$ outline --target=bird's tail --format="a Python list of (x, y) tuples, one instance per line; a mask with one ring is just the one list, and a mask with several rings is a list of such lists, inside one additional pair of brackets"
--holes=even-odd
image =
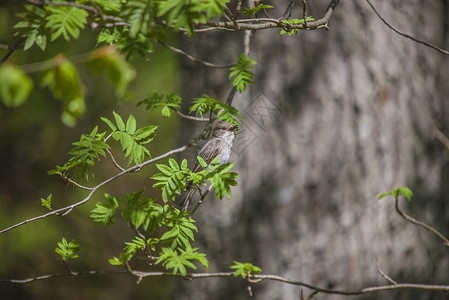
[(188, 211), (190, 206), (193, 204), (193, 197), (195, 193), (197, 190), (193, 188), (192, 188), (188, 190), (187, 191), (184, 197), (183, 197), (176, 203), (177, 207), (184, 211)]

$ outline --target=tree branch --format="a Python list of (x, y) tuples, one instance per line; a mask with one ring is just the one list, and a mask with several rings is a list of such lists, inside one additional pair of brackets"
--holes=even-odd
[(199, 63), (206, 66), (214, 68), (228, 68), (233, 66), (236, 64), (232, 64), (222, 65), (212, 63), (196, 58), (180, 49), (174, 47), (160, 40), (157, 40), (158, 43), (174, 52), (182, 55), (194, 62)]
[(177, 153), (183, 152), (187, 149), (187, 145), (181, 147), (167, 152), (159, 156), (124, 170), (117, 174), (105, 180), (96, 186), (91, 189), (89, 194), (82, 200), (78, 202), (68, 206), (59, 209), (53, 210), (45, 214), (32, 218), (25, 220), (14, 225), (4, 229), (0, 231), (0, 234), (2, 234), (17, 227), (51, 216), (56, 215), (60, 215), (64, 216), (70, 213), (74, 208), (84, 204), (88, 202), (91, 198), (94, 193), (103, 186), (126, 174), (138, 171), (144, 167), (157, 161)]
[(367, 2), (375, 13), (381, 20), (385, 25), (398, 34), (415, 42), (426, 46), (438, 51), (439, 52), (446, 55), (449, 55), (449, 51), (445, 50), (426, 42), (420, 40), (406, 33), (401, 32), (385, 20), (376, 9), (370, 1), (371, 0), (366, 0)]
[(402, 218), (411, 223), (421, 227), (432, 233), (442, 240), (445, 246), (449, 246), (449, 241), (446, 237), (433, 227), (422, 222), (408, 215), (401, 210), (400, 211), (399, 205), (399, 201), (398, 197), (395, 197), (395, 206), (396, 210)]
[[(300, 281), (290, 279), (276, 275), (271, 275), (257, 274), (255, 275), (251, 275), (249, 279), (251, 283), (255, 284), (265, 280), (281, 282), (289, 285), (300, 286), (313, 290), (317, 293), (342, 295), (347, 296), (352, 296), (392, 290), (428, 290), (449, 292), (449, 285), (432, 285), (407, 283), (379, 286), (368, 287), (356, 290), (340, 290), (324, 288)], [(140, 279), (147, 277), (180, 277), (188, 280), (210, 278), (226, 278), (235, 277), (234, 272), (197, 273), (193, 273), (185, 275), (162, 272), (127, 271), (123, 270), (119, 271), (109, 270), (103, 271), (91, 271), (67, 273), (40, 276), (32, 278), (22, 279), (0, 279), (0, 283), (14, 283), (23, 284), (46, 279), (64, 277), (86, 275), (109, 275), (130, 273)]]

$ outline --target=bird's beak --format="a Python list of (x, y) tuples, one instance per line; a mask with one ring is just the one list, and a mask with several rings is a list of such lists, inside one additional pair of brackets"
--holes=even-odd
[(236, 125), (232, 127), (232, 131), (237, 132), (239, 128), (238, 129), (238, 125)]

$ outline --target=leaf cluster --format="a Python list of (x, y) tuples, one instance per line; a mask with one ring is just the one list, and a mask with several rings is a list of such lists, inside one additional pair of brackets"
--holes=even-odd
[(258, 5), (251, 8), (242, 9), (241, 11), (243, 15), (255, 15), (261, 10), (270, 9), (274, 7), (271, 5), (269, 5), (263, 4), (262, 3)]
[[(291, 19), (289, 20), (282, 20), (282, 23), (285, 24), (289, 25), (294, 24), (303, 24), (305, 23), (304, 19)], [(297, 29), (282, 29), (280, 33), (280, 35), (283, 35), (287, 33), (290, 36), (294, 34), (296, 35), (297, 34), (299, 30)], [(316, 20), (312, 17), (306, 17), (307, 21), (313, 21)]]
[(128, 165), (133, 162), (137, 165), (143, 162), (146, 156), (151, 157), (149, 150), (144, 145), (148, 144), (154, 139), (157, 126), (153, 125), (145, 126), (137, 130), (135, 117), (131, 114), (127, 119), (126, 126), (120, 115), (115, 112), (113, 112), (115, 123), (104, 117), (100, 117), (109, 127), (112, 131), (110, 135), (114, 139), (120, 142), (125, 155), (129, 160)]
[(234, 265), (233, 265), (229, 268), (234, 269), (235, 269), (234, 275), (235, 277), (239, 277), (239, 276), (245, 279), (249, 276), (247, 275), (253, 275), (261, 272), (261, 270), (259, 267), (255, 266), (250, 263), (243, 263), (236, 261), (234, 261)]
[[(155, 202), (155, 198), (147, 198), (144, 194), (144, 189), (134, 193), (128, 194), (122, 199), (105, 194), (105, 201), (96, 203), (96, 207), (91, 212), (91, 216), (94, 222), (100, 222), (107, 226), (112, 225), (119, 210), (124, 221), (137, 230), (141, 230), (151, 237), (145, 238), (143, 234), (138, 235), (130, 242), (125, 243), (124, 251), (120, 253), (118, 257), (114, 257), (108, 261), (114, 265), (122, 265), (128, 263), (139, 250), (144, 251), (155, 251), (157, 243), (169, 244), (169, 247), (162, 247), (160, 256), (155, 263), (160, 263), (169, 270), (173, 270), (174, 273), (179, 272), (184, 275), (186, 274), (186, 267), (196, 270), (196, 266), (190, 261), (196, 260), (202, 264), (207, 268), (208, 264), (204, 254), (197, 252), (197, 248), (192, 248), (191, 241), (194, 241), (194, 233), (198, 230), (188, 212), (181, 211), (176, 208), (166, 205), (163, 207)], [(160, 227), (167, 229), (161, 236), (158, 236), (156, 229)]]
[(237, 119), (243, 119), (236, 108), (232, 106), (228, 105), (205, 94), (200, 98), (195, 98), (191, 107), (190, 108), (189, 113), (194, 113), (197, 115), (202, 116), (207, 113), (211, 112), (217, 116), (217, 118), (235, 125), (239, 125)]
[(182, 162), (180, 167), (173, 158), (169, 158), (169, 165), (161, 164), (156, 164), (156, 167), (161, 171), (150, 178), (157, 181), (153, 186), (153, 188), (158, 189), (162, 191), (162, 199), (166, 204), (170, 197), (173, 201), (178, 193), (180, 195), (182, 190), (186, 191), (186, 175), (191, 173), (187, 166), (187, 161), (185, 158)]
[(392, 196), (396, 199), (398, 199), (400, 196), (404, 196), (408, 201), (411, 201), (411, 197), (413, 196), (413, 192), (408, 188), (406, 187), (400, 186), (396, 188), (395, 188), (390, 192), (385, 192), (381, 193), (376, 197), (379, 199), (381, 199), (387, 196)]
[(148, 97), (138, 102), (137, 106), (145, 104), (146, 106), (146, 110), (153, 110), (157, 108), (162, 108), (161, 112), (163, 117), (170, 117), (171, 113), (170, 109), (179, 110), (181, 107), (182, 98), (178, 95), (174, 93), (164, 95), (159, 93), (155, 91), (147, 96)]
[(233, 78), (233, 86), (241, 93), (245, 92), (247, 85), (254, 83), (254, 74), (250, 70), (255, 68), (256, 61), (251, 59), (242, 53), (240, 56), (238, 61), (236, 65), (230, 68), (231, 73), (229, 75), (229, 79)]
[(192, 37), (194, 34), (194, 29), (196, 25), (207, 23), (212, 17), (217, 17), (221, 16), (229, 0), (192, 0), (188, 1), (180, 0), (163, 0), (159, 2), (158, 17), (165, 17), (168, 25), (172, 26), (177, 30), (184, 27)]
[(75, 258), (79, 257), (77, 253), (81, 250), (81, 246), (78, 244), (76, 240), (72, 240), (69, 242), (63, 237), (61, 242), (57, 243), (58, 247), (54, 251), (59, 254), (61, 257), (63, 261), (67, 261), (68, 259)]
[(78, 142), (73, 143), (74, 147), (68, 152), (73, 156), (62, 167), (56, 166), (55, 169), (48, 172), (49, 175), (65, 175), (70, 170), (74, 172), (74, 178), (83, 178), (87, 181), (92, 173), (90, 168), (95, 165), (95, 161), (100, 159), (101, 156), (105, 157), (106, 155), (105, 149), (109, 149), (110, 147), (104, 140), (105, 132), (101, 133), (97, 133), (98, 129), (97, 125), (91, 132), (90, 134), (83, 134)]

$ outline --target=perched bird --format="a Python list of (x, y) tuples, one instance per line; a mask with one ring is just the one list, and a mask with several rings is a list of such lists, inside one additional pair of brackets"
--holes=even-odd
[[(213, 131), (212, 136), (204, 146), (203, 146), (198, 155), (209, 165), (212, 161), (214, 159), (218, 156), (220, 165), (227, 163), (229, 161), (232, 150), (233, 142), (235, 137), (235, 133), (238, 129), (238, 125), (233, 125), (227, 122), (220, 120), (215, 122)], [(191, 187), (191, 183), (187, 183), (187, 192), (186, 196), (182, 199), (181, 203), (184, 210), (187, 210), (193, 195), (196, 190), (195, 188)], [(197, 159), (194, 166), (192, 170), (195, 173), (204, 170)]]

